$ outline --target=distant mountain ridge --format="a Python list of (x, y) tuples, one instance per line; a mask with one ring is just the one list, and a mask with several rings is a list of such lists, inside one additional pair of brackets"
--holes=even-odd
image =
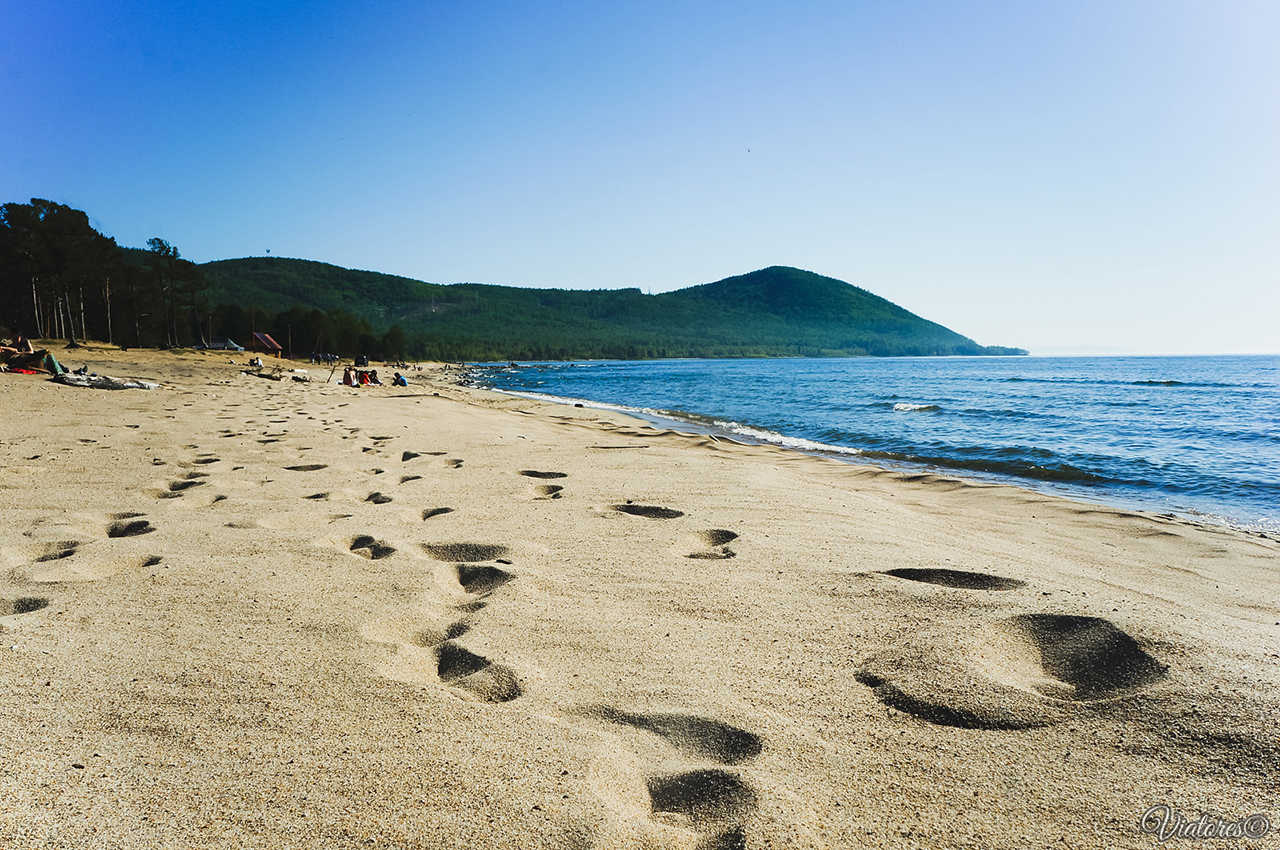
[(348, 312), (365, 319), (378, 332), (397, 326), (411, 339), (418, 339), (428, 355), (444, 359), (525, 359), (785, 356), (1003, 355), (1027, 353), (1023, 349), (985, 346), (854, 285), (793, 267), (775, 266), (710, 283), (650, 296), (636, 289), (582, 291), (471, 284), (434, 284), (376, 272), (352, 270), (314, 261), (280, 258), (243, 258), (202, 264), (211, 302), (271, 313), (294, 309)]

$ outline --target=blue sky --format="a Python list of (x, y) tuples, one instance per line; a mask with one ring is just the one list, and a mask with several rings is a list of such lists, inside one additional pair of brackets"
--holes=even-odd
[(87, 210), (99, 229), (132, 246), (161, 234), (194, 261), (265, 254), (310, 258), (431, 280), (663, 291), (778, 263), (847, 279), (986, 343), (1024, 345), (1040, 353), (1280, 352), (1280, 50), (1280, 5), (1272, 2), (852, 3), (276, 3), (36, 3), (0, 0), (0, 192), (7, 201), (46, 196)]

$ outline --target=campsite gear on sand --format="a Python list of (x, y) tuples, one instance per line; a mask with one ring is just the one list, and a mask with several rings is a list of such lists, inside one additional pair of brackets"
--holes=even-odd
[(157, 383), (137, 380), (121, 379), (103, 375), (83, 375), (64, 372), (51, 380), (70, 386), (110, 390), (137, 389), (151, 390), (160, 387)]

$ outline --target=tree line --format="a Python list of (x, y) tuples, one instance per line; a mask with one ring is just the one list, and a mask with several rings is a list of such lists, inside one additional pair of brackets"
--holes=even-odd
[(191, 347), (226, 337), (246, 346), (253, 331), (268, 331), (288, 350), (304, 356), (313, 352), (360, 353), (396, 359), (408, 355), (406, 334), (397, 326), (377, 335), (367, 321), (345, 310), (320, 311), (296, 308), (270, 314), (253, 305), (215, 303), (201, 267), (183, 258), (177, 246), (158, 236), (148, 240), (146, 250), (123, 247), (94, 228), (85, 212), (51, 200), (32, 198), (29, 203), (11, 202), (0, 205), (0, 331), (35, 338), (62, 338), (72, 345), (89, 338), (127, 347)]

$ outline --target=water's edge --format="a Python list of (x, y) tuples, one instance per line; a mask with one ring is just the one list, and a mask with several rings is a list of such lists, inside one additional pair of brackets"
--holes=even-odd
[(1280, 532), (1260, 529), (1252, 524), (1221, 515), (1203, 513), (1195, 510), (1155, 511), (1151, 505), (1102, 491), (1084, 492), (1055, 486), (1052, 479), (1030, 479), (973, 469), (958, 469), (953, 465), (911, 461), (851, 447), (826, 444), (754, 427), (747, 424), (716, 419), (696, 412), (640, 407), (581, 398), (495, 387), (486, 381), (478, 370), (468, 373), (467, 385), (503, 395), (541, 402), (621, 413), (659, 428), (714, 437), (751, 445), (769, 445), (814, 456), (891, 471), (927, 472), (951, 478), (1014, 487), (1079, 502), (1144, 513), (1165, 518), (1178, 518), (1211, 528), (1227, 528), (1252, 536), (1280, 542)]

